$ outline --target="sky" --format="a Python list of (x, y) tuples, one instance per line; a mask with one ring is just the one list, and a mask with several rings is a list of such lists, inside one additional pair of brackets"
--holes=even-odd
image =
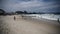
[(0, 0), (0, 8), (6, 11), (6, 12), (10, 12), (14, 11), (12, 12), (17, 11), (22, 11), (26, 10), (28, 12), (38, 12), (51, 13), (60, 13), (60, 7), (59, 9), (60, 5), (60, 0)]

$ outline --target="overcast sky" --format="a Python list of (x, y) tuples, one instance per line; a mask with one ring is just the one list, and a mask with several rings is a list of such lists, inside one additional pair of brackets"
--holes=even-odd
[(24, 11), (25, 10), (29, 12), (34, 12), (32, 11), (38, 12), (51, 13), (55, 13), (53, 12), (57, 13), (55, 12), (60, 12), (60, 8), (58, 7), (60, 7), (59, 3), (60, 5), (60, 0), (1, 0), (0, 3), (0, 8), (1, 8), (6, 11), (10, 12), (13, 11), (18, 11), (16, 10), (20, 11), (18, 10), (22, 11), (20, 10)]

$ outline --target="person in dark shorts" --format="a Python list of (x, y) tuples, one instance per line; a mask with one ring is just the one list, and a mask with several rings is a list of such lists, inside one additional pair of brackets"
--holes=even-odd
[(58, 21), (60, 24), (59, 17), (57, 21)]
[(14, 15), (14, 20), (16, 20), (16, 17)]

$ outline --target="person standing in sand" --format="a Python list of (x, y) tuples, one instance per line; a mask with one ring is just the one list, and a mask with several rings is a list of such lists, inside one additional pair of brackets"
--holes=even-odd
[(16, 20), (16, 17), (14, 15), (14, 20)]
[(59, 17), (57, 21), (58, 21), (60, 24)]

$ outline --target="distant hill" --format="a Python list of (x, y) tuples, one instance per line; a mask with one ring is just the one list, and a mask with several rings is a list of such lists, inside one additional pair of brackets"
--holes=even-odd
[(0, 15), (4, 15), (5, 13), (6, 12), (2, 9), (0, 9)]

